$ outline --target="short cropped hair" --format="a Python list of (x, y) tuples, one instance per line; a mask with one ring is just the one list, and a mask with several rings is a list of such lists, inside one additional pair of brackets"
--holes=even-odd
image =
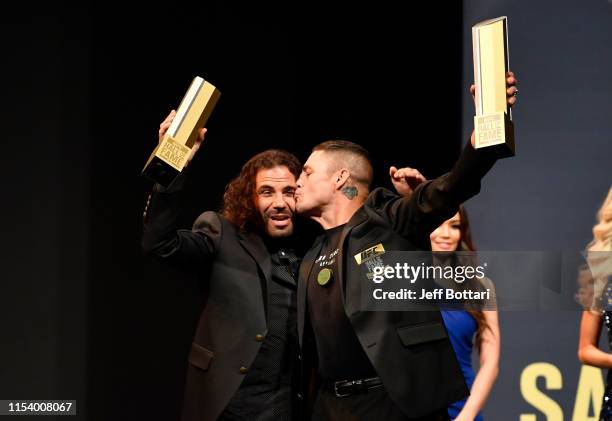
[(367, 150), (356, 143), (344, 140), (329, 140), (316, 145), (312, 151), (324, 151), (334, 155), (338, 158), (334, 162), (335, 164), (332, 169), (333, 172), (344, 166), (350, 171), (351, 177), (355, 182), (365, 186), (369, 190), (373, 177), (373, 170), (369, 154)]

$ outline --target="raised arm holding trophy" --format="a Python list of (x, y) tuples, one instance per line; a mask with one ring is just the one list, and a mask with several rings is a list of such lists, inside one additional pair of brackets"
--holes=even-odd
[(143, 170), (143, 174), (162, 186), (167, 187), (173, 182), (176, 177), (184, 168), (188, 161), (196, 151), (192, 150), (198, 139), (199, 133), (206, 123), (221, 94), (214, 86), (200, 77), (195, 77), (172, 119), (159, 143), (150, 156)]

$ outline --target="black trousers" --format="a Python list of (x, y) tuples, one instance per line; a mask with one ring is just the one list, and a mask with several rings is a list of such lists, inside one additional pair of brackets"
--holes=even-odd
[(258, 387), (256, 384), (249, 387), (241, 387), (232, 398), (222, 414), (218, 417), (217, 421), (292, 421), (291, 390), (289, 386), (282, 387), (270, 394), (269, 387)]
[(369, 390), (365, 393), (357, 394), (341, 398), (336, 397), (334, 393), (325, 389), (320, 389), (317, 395), (313, 411), (312, 421), (446, 421), (450, 420), (446, 409), (441, 410), (429, 415), (423, 417), (413, 418), (406, 416), (390, 398), (387, 393), (385, 387), (380, 387)]

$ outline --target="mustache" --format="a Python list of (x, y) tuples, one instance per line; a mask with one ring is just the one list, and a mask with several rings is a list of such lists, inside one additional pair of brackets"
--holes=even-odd
[(277, 212), (272, 211), (265, 214), (269, 217), (289, 217), (289, 218), (293, 217), (294, 212), (291, 211)]

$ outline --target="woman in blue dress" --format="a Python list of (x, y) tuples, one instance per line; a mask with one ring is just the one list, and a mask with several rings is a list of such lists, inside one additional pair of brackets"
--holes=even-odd
[[(441, 312), (453, 347), (467, 384), (470, 389), (470, 397), (454, 403), (447, 409), (451, 420), (464, 421), (483, 421), (481, 411), (489, 395), (498, 374), (500, 350), (500, 336), (497, 311), (492, 309), (483, 310), (479, 309), (442, 309)], [(430, 236), (432, 252), (476, 251), (471, 236), (468, 218), (464, 208), (460, 207), (459, 212), (439, 226)], [(472, 352), (475, 347), (479, 354), (479, 368), (477, 374), (472, 368)], [(485, 287), (493, 289), (492, 283), (484, 277)]]
[[(456, 310), (445, 309), (441, 311), (450, 339), (470, 392), (470, 397), (454, 403), (448, 409), (449, 418), (456, 421), (483, 421), (481, 411), (491, 391), (499, 370), (500, 344), (500, 335), (497, 310), (492, 309), (496, 306), (486, 305), (480, 309)], [(459, 212), (439, 226), (430, 236), (432, 250), (439, 256), (447, 253), (449, 257), (456, 251), (475, 251), (466, 210), (461, 206)], [(393, 186), (400, 195), (408, 197), (413, 193), (416, 186), (425, 181), (425, 177), (416, 169), (407, 167), (403, 168), (390, 167), (389, 173)], [(476, 374), (472, 366), (472, 352), (475, 347), (479, 354), (479, 368)], [(483, 278), (480, 286), (494, 291), (494, 287), (489, 279)]]

